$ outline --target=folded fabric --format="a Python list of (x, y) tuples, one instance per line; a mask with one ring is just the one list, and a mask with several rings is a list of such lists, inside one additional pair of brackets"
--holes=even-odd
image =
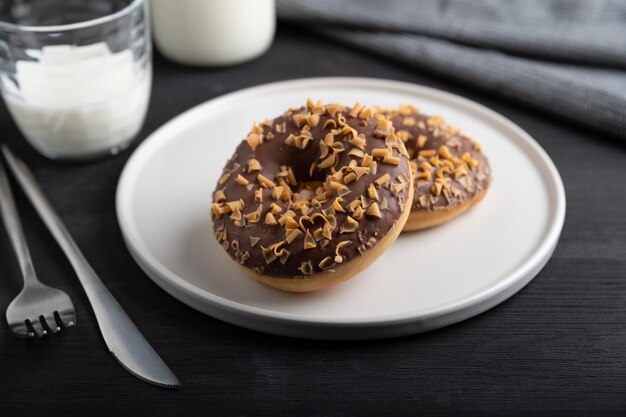
[(626, 9), (626, 2), (602, 0), (425, 0), (418, 1), (387, 0), (383, 2), (376, 0), (278, 0), (280, 18), (321, 33), (358, 48), (395, 59), (421, 70), (427, 70), (495, 93), (586, 125), (626, 138)]

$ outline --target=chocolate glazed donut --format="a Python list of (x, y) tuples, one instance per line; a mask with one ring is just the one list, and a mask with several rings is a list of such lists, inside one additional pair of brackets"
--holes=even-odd
[(347, 280), (368, 266), (394, 242), (408, 218), (413, 194), (413, 185), (407, 150), (386, 117), (358, 104), (351, 108), (335, 104), (324, 105), (309, 99), (304, 107), (287, 111), (283, 116), (255, 125), (225, 167), (213, 194), (212, 214), (215, 237), (232, 258), (254, 278), (264, 284), (286, 291), (301, 292), (319, 290)]
[(491, 171), (487, 158), (481, 151), (480, 145), (461, 133), (459, 129), (446, 124), (442, 116), (429, 116), (422, 114), (412, 105), (404, 105), (397, 109), (384, 110), (385, 115), (390, 118), (397, 132), (398, 137), (404, 142), (410, 156), (415, 190), (409, 219), (404, 227), (403, 231), (419, 230), (442, 224), (458, 216), (483, 199), (487, 192), (492, 180)]

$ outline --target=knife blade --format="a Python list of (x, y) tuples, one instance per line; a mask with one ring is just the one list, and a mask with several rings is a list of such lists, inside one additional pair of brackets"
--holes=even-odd
[(114, 298), (85, 258), (58, 215), (38, 185), (34, 176), (26, 164), (14, 155), (6, 145), (2, 145), (2, 152), (14, 176), (70, 262), (82, 285), (93, 310), (102, 335), (110, 352), (123, 368), (141, 380), (165, 388), (175, 389), (180, 387), (180, 382), (170, 369), (155, 351), (120, 305)]

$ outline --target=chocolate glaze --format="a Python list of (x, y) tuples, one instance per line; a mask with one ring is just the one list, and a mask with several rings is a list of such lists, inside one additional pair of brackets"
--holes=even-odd
[[(341, 242), (350, 241), (339, 249), (343, 265), (363, 255), (380, 241), (396, 224), (406, 206), (410, 185), (410, 167), (406, 152), (400, 141), (401, 150), (393, 148), (393, 156), (401, 158), (398, 165), (385, 163), (376, 157), (377, 173), (365, 173), (360, 179), (347, 184), (350, 192), (342, 197), (345, 213), (333, 211), (332, 204), (339, 192), (331, 190), (329, 199), (306, 214), (311, 217), (314, 213), (330, 213), (336, 215), (336, 226), (332, 233), (332, 239), (323, 247), (320, 239), (314, 249), (304, 249), (305, 232), (290, 243), (283, 246), (290, 253), (286, 260), (276, 259), (268, 263), (263, 255), (262, 247), (267, 248), (285, 239), (285, 228), (280, 225), (267, 225), (264, 220), (273, 202), (283, 209), (275, 218), (277, 219), (292, 206), (292, 201), (275, 200), (272, 196), (273, 190), (261, 187), (256, 176), (260, 173), (278, 184), (281, 166), (291, 167), (299, 185), (290, 187), (295, 193), (303, 183), (314, 181), (324, 181), (332, 172), (330, 168), (309, 170), (313, 162), (320, 163), (321, 143), (334, 126), (323, 127), (328, 119), (337, 119), (339, 114), (346, 118), (346, 123), (365, 138), (364, 152), (370, 154), (374, 148), (387, 148), (385, 136), (393, 135), (393, 127), (384, 132), (377, 130), (378, 119), (371, 117), (364, 119), (349, 116), (349, 107), (332, 117), (327, 111), (321, 114), (319, 108), (307, 107), (289, 111), (282, 116), (261, 125), (265, 141), (253, 150), (246, 140), (241, 142), (232, 158), (226, 164), (222, 174), (231, 174), (223, 184), (216, 184), (216, 190), (223, 190), (227, 201), (244, 200), (243, 214), (254, 212), (260, 206), (255, 200), (255, 190), (262, 189), (262, 208), (259, 222), (236, 225), (229, 214), (213, 215), (214, 230), (216, 237), (234, 260), (260, 275), (280, 277), (295, 277), (319, 273), (325, 270), (318, 264), (327, 257), (334, 259), (332, 265), (324, 265), (331, 270), (339, 265), (335, 260), (337, 247)], [(348, 206), (352, 201), (368, 195), (368, 186), (385, 174), (389, 174), (392, 183), (399, 183), (402, 177), (407, 185), (401, 190), (395, 189), (395, 193), (387, 186), (376, 186), (379, 207), (389, 206), (380, 209), (381, 219), (363, 214), (353, 232), (339, 233), (349, 214)], [(316, 126), (311, 128), (312, 138), (304, 150), (285, 142), (290, 134), (299, 135), (301, 131), (294, 120), (294, 115), (317, 111), (320, 117)], [(346, 166), (354, 158), (360, 167), (362, 158), (348, 155), (350, 150), (359, 148), (344, 135), (339, 133), (334, 140), (343, 144), (345, 150), (339, 153), (336, 169)], [(311, 234), (326, 222), (318, 216), (313, 224), (304, 221), (303, 233), (308, 228)], [(263, 168), (260, 172), (248, 173), (247, 163), (252, 158), (258, 160)], [(250, 182), (246, 185), (241, 185), (235, 181), (239, 174)], [(304, 272), (301, 266), (306, 261), (311, 261), (312, 270)], [(294, 219), (298, 221), (303, 216), (298, 210)], [(284, 122), (286, 130), (282, 133), (280, 127)], [(366, 198), (365, 202), (368, 207), (372, 201)], [(258, 241), (254, 246), (251, 238)]]
[[(414, 177), (414, 196), (411, 211), (435, 211), (451, 209), (478, 195), (489, 187), (492, 179), (490, 166), (487, 158), (481, 151), (478, 144), (455, 128), (446, 124), (441, 117), (433, 117), (420, 113), (414, 108), (410, 106), (404, 106), (404, 111), (395, 110), (385, 111), (396, 129), (400, 134), (409, 133), (405, 144), (410, 156)], [(477, 166), (473, 167), (468, 163), (464, 163), (467, 174), (459, 177), (454, 175), (452, 171), (442, 173), (441, 177), (449, 182), (449, 189), (443, 189), (437, 196), (433, 191), (433, 186), (437, 177), (436, 173), (439, 167), (433, 166), (430, 170), (431, 180), (419, 176), (425, 170), (420, 168), (421, 164), (431, 158), (420, 157), (418, 152), (431, 150), (436, 152), (439, 158), (441, 146), (446, 146), (453, 158), (461, 158), (463, 154), (469, 153), (472, 159), (478, 162)], [(420, 147), (417, 139), (422, 135), (426, 137), (426, 142)]]

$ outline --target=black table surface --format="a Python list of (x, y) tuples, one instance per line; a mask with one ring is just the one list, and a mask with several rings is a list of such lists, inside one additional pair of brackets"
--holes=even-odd
[[(106, 350), (85, 297), (66, 259), (21, 193), (15, 193), (40, 279), (67, 291), (75, 302), (79, 319), (77, 326), (59, 335), (33, 341), (15, 339), (2, 319), (0, 326), (0, 416), (23, 415), (271, 415), (368, 416), (389, 415), (625, 415), (626, 402), (626, 147), (618, 140), (446, 80), (355, 51), (294, 28), (281, 27), (270, 52), (255, 61), (232, 68), (197, 69), (178, 66), (155, 55), (154, 85), (149, 114), (136, 144), (169, 119), (210, 98), (245, 87), (280, 80), (316, 76), (359, 76), (395, 79), (436, 87), (470, 98), (505, 115), (531, 134), (551, 156), (563, 177), (567, 196), (567, 216), (560, 242), (552, 259), (535, 279), (516, 295), (490, 311), (458, 324), (424, 334), (371, 342), (331, 342), (299, 340), (254, 332), (213, 319), (175, 300), (151, 281), (133, 261), (124, 244), (114, 210), (116, 183), (132, 149), (118, 156), (87, 164), (60, 164), (41, 157), (24, 141), (4, 107), (0, 108), (0, 137), (27, 161), (95, 269), (153, 346), (181, 379), (184, 388), (177, 391), (162, 390), (137, 380), (118, 365)], [(4, 310), (22, 286), (19, 271), (6, 234), (0, 232), (0, 307)]]

